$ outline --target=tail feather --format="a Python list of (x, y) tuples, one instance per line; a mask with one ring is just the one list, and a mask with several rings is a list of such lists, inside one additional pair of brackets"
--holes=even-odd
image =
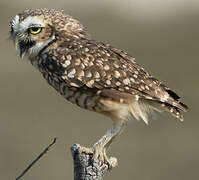
[(180, 101), (180, 96), (179, 96), (173, 91), (163, 84), (161, 84), (161, 87), (168, 93), (170, 97), (169, 96), (168, 102), (165, 102), (169, 104), (168, 105), (170, 104), (179, 109), (185, 112), (188, 110), (188, 106), (184, 104), (181, 102)]
[[(181, 111), (187, 112), (186, 111), (188, 110), (188, 106), (186, 105), (181, 102), (180, 101), (180, 97), (173, 91), (168, 88), (169, 87), (164, 86), (165, 91), (169, 94), (170, 97), (168, 98), (167, 102), (161, 102), (161, 107), (162, 105), (163, 109), (169, 112), (175, 117), (181, 120), (182, 121), (184, 120), (183, 115)], [(162, 84), (161, 86), (163, 86)]]
[(155, 116), (155, 112), (161, 112), (162, 110), (160, 109), (160, 105), (156, 105), (158, 104), (154, 101), (152, 101), (144, 99), (138, 99), (140, 100), (136, 101), (130, 105), (130, 112), (133, 117), (138, 120), (142, 119), (146, 124), (148, 124), (149, 118), (153, 118)]
[[(177, 107), (167, 103), (156, 101), (143, 99), (139, 99), (138, 101), (131, 104), (130, 108), (130, 112), (133, 117), (138, 120), (142, 119), (146, 124), (148, 124), (149, 118), (154, 117), (155, 112), (162, 112), (163, 110), (168, 112), (172, 114), (173, 116), (177, 118), (181, 121), (183, 121), (184, 120), (183, 115), (181, 111), (188, 108), (186, 108), (187, 106), (181, 103)], [(179, 107), (181, 108), (178, 108)]]
[(175, 117), (179, 119), (181, 121), (185, 120), (184, 119), (183, 115), (179, 108), (178, 108), (166, 103), (162, 103), (161, 105), (163, 108), (164, 109), (169, 112)]

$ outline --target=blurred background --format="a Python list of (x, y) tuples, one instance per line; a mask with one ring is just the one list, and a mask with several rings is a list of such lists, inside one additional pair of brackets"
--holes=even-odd
[(80, 20), (87, 28), (90, 33), (95, 39), (109, 43), (114, 46), (122, 49), (136, 57), (137, 63), (142, 65), (157, 78), (165, 83), (183, 97), (183, 101), (191, 108), (185, 115), (185, 119), (183, 123), (165, 113), (156, 120), (150, 122), (148, 126), (141, 122), (130, 122), (123, 134), (115, 140), (110, 149), (109, 155), (118, 157), (119, 166), (113, 169), (111, 173), (107, 173), (104, 179), (115, 180), (123, 179), (146, 180), (199, 180), (199, 119), (197, 114), (199, 103), (199, 74), (198, 70), (199, 64), (199, 2), (194, 0), (169, 0), (165, 1), (153, 0), (99, 0), (58, 0), (54, 1), (40, 0), (19, 0), (15, 1), (7, 0), (0, 0), (0, 18), (1, 22), (0, 47), (1, 56), (0, 67), (0, 179), (5, 180), (15, 179), (28, 164), (51, 142), (54, 137), (58, 137), (58, 143), (25, 175), (23, 179), (33, 180), (37, 179), (60, 180), (73, 179), (73, 163), (70, 151), (71, 144), (78, 143), (90, 147), (111, 125), (111, 120), (100, 115), (83, 110), (69, 103), (44, 81), (39, 72), (33, 68), (27, 60), (21, 60), (17, 55), (12, 43), (8, 41), (9, 22), (13, 16), (27, 8), (33, 8), (44, 7), (61, 9)]

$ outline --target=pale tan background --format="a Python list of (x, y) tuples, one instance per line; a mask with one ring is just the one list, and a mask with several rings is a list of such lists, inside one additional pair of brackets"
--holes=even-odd
[(199, 103), (199, 71), (199, 2), (190, 0), (169, 0), (165, 1), (155, 0), (80, 0), (57, 0), (53, 2), (45, 0), (18, 0), (14, 1), (0, 0), (0, 50), (1, 54), (0, 63), (0, 180), (13, 180), (24, 168), (55, 136), (59, 138), (56, 145), (23, 179), (28, 180), (70, 180), (73, 176), (72, 159), (69, 148), (74, 142), (89, 146), (111, 126), (111, 121), (97, 114), (85, 111), (67, 102), (50, 87), (46, 83), (38, 72), (25, 60), (20, 60), (12, 44), (7, 41), (10, 19), (16, 14), (26, 8), (35, 7), (45, 7), (63, 9), (84, 23), (94, 38), (107, 42), (136, 56), (137, 62), (142, 65), (157, 78), (164, 81), (167, 85), (175, 90), (182, 96), (184, 101), (190, 106), (189, 112), (185, 114), (185, 121), (182, 123), (167, 114), (158, 117), (158, 121), (153, 121), (147, 126), (142, 122), (131, 122), (125, 132), (112, 144), (109, 154), (119, 158), (119, 166), (110, 173), (106, 175), (105, 179), (114, 180), (126, 179), (141, 180), (199, 180), (199, 119), (197, 114)]

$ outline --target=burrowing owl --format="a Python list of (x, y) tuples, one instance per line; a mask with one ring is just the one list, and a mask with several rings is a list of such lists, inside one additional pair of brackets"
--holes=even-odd
[(53, 87), (66, 99), (82, 108), (100, 113), (110, 117), (113, 121), (113, 127), (93, 146), (94, 158), (99, 158), (110, 163), (106, 155), (106, 150), (112, 141), (121, 131), (128, 120), (133, 119), (141, 119), (148, 124), (148, 118), (152, 111), (166, 110), (179, 119), (184, 120), (181, 111), (187, 111), (187, 106), (180, 102), (178, 95), (152, 76), (136, 63), (134, 58), (123, 51), (115, 48), (107, 44), (93, 40), (88, 34), (82, 24), (71, 16), (65, 14), (61, 11), (42, 9), (28, 9), (17, 15), (11, 20), (11, 38), (14, 42), (21, 57), (26, 56), (34, 66), (38, 69), (49, 84)]

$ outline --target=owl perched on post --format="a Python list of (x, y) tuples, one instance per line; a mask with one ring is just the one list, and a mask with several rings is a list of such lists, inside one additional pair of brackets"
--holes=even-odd
[(94, 111), (109, 117), (113, 120), (113, 126), (93, 147), (94, 159), (99, 159), (105, 161), (111, 166), (111, 163), (106, 155), (106, 150), (113, 140), (121, 131), (128, 120), (133, 119), (142, 120), (148, 124), (149, 115), (154, 111), (166, 110), (178, 119), (183, 120), (183, 116), (181, 111), (187, 111), (187, 106), (181, 102), (179, 96), (147, 72), (140, 65), (136, 64), (135, 59), (124, 51), (95, 40), (90, 37), (82, 24), (77, 20), (61, 11), (57, 11), (53, 9), (28, 9), (17, 15), (10, 21), (11, 29), (10, 34), (21, 57), (25, 56), (30, 60), (31, 64), (38, 69), (49, 84), (53, 87), (66, 99), (82, 108), (89, 110)]

